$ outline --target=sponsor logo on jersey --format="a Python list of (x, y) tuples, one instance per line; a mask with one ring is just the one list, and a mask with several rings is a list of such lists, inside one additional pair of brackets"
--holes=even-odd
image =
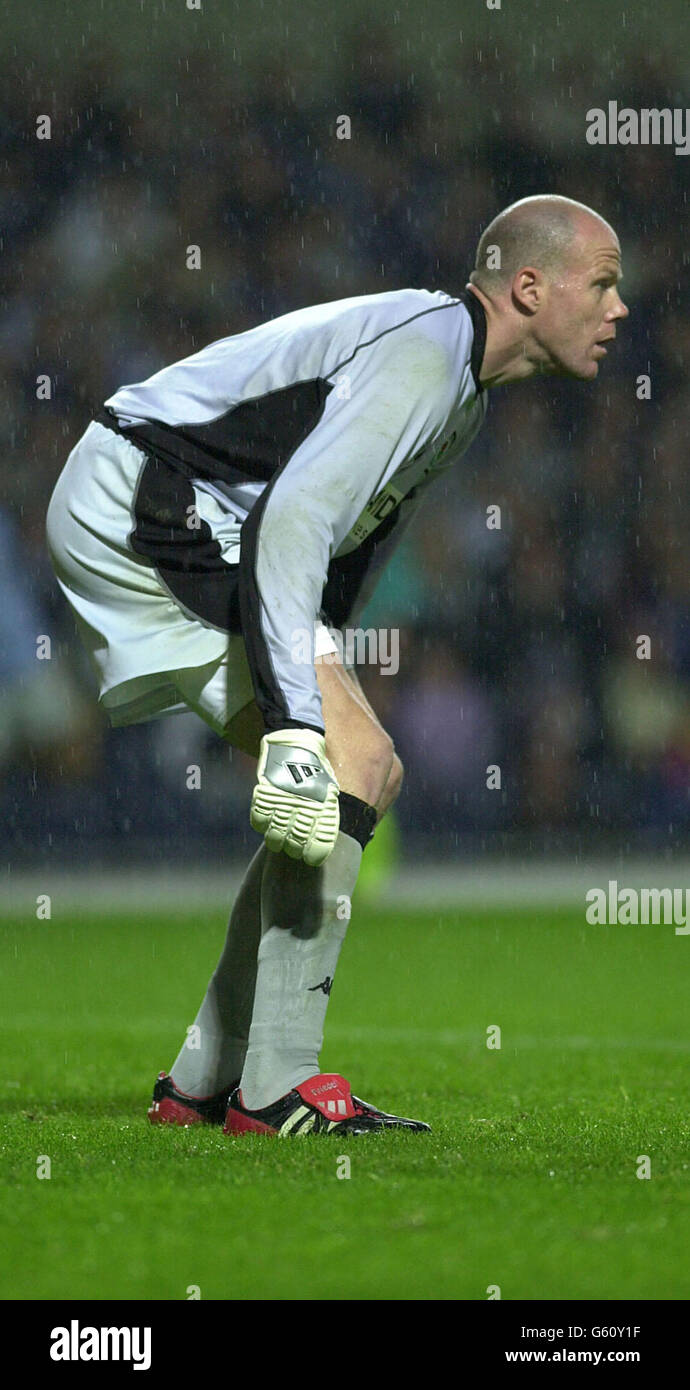
[[(367, 537), (427, 475), (437, 468), (457, 440), (457, 431), (453, 430), (439, 447), (427, 445), (397, 470), (392, 479), (378, 494), (369, 501), (352, 527), (345, 542), (339, 549), (338, 554), (344, 554), (363, 542)], [(418, 465), (428, 455), (430, 447), (434, 449), (432, 456), (421, 469)]]

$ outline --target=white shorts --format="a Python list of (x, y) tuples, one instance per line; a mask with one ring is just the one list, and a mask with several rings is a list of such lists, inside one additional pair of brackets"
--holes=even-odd
[[(193, 709), (221, 735), (237, 712), (255, 699), (243, 638), (213, 625), (186, 608), (166, 586), (153, 562), (134, 553), (129, 542), (135, 523), (133, 508), (138, 482), (148, 456), (137, 446), (94, 420), (72, 450), (53, 492), (47, 515), (47, 540), (57, 579), (76, 616), (77, 624), (99, 682), (99, 700), (115, 727)], [(194, 482), (195, 507), (220, 547), (221, 563), (233, 571), (239, 565), (241, 518), (221, 494)], [(324, 623), (316, 622), (314, 657), (338, 651), (337, 643)]]

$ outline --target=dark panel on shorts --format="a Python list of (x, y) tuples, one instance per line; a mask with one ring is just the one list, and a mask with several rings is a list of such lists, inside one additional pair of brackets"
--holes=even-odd
[[(192, 528), (187, 524), (195, 501), (191, 478), (231, 484), (272, 480), (319, 420), (331, 384), (316, 379), (295, 384), (239, 404), (209, 423), (173, 426), (153, 420), (129, 427), (119, 425), (108, 407), (101, 407), (93, 418), (143, 450), (148, 456), (141, 473), (134, 503), (135, 527), (129, 539), (134, 551), (152, 562), (170, 593), (190, 614), (234, 635), (242, 632), (238, 587), (238, 567), (223, 562), (220, 547), (206, 521)], [(268, 659), (260, 634), (253, 645), (263, 670)]]
[[(129, 537), (132, 549), (152, 562), (170, 593), (189, 613), (222, 630), (237, 634), (241, 629), (237, 589), (237, 567), (223, 562), (220, 544), (214, 539), (209, 525), (195, 513), (196, 498), (191, 482), (165, 460), (148, 457), (142, 469), (134, 501), (135, 528)], [(188, 526), (190, 516), (200, 524)]]

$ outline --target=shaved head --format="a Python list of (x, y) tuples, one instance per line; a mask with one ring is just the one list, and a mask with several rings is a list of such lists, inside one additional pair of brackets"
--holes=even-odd
[(522, 199), (502, 211), (483, 232), (477, 248), (475, 267), (469, 281), (486, 294), (507, 292), (517, 272), (527, 265), (540, 271), (550, 278), (560, 272), (567, 264), (580, 233), (595, 231), (597, 225), (615, 238), (615, 234), (609, 224), (589, 207), (574, 200), (556, 195), (539, 195)]
[(616, 323), (629, 315), (617, 288), (622, 277), (620, 244), (612, 227), (604, 218), (581, 202), (555, 195), (540, 195), (522, 199), (500, 212), (483, 232), (478, 245), (476, 263), (467, 288), (482, 302), (487, 322), (487, 338), (479, 381), (489, 386), (521, 379), (539, 371), (590, 379), (597, 375), (599, 364), (616, 334)]

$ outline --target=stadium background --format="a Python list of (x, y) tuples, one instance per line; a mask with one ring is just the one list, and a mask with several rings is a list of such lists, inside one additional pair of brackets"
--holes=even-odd
[[(53, 482), (96, 406), (119, 384), (138, 379), (214, 339), (300, 305), (406, 285), (456, 292), (465, 284), (481, 226), (512, 199), (541, 190), (561, 191), (601, 209), (621, 235), (629, 318), (595, 385), (550, 381), (492, 393), (487, 424), (467, 458), (436, 491), (367, 610), (363, 625), (400, 627), (401, 667), (397, 677), (362, 673), (370, 696), (394, 735), (408, 772), (396, 815), (406, 847), (456, 861), (482, 853), (576, 853), (608, 840), (623, 851), (679, 852), (690, 822), (690, 637), (685, 513), (687, 428), (683, 424), (690, 333), (687, 276), (687, 162), (666, 147), (592, 147), (585, 142), (585, 112), (594, 105), (683, 106), (682, 4), (642, 13), (581, 3), (520, 6), (350, 5), (323, 11), (317, 4), (222, 5), (205, 2), (202, 14), (166, 3), (135, 6), (125, 20), (95, 5), (6, 7), (2, 102), (7, 154), (1, 205), (5, 286), (1, 331), (3, 480), (0, 513), (0, 831), (6, 868), (134, 862), (165, 866), (183, 843), (185, 862), (241, 860), (256, 840), (246, 822), (253, 767), (221, 745), (193, 716), (113, 733), (95, 706), (91, 679), (44, 550), (44, 515)], [(202, 768), (201, 790), (186, 791), (184, 770), (193, 762)], [(341, 112), (352, 117), (352, 139), (337, 140), (334, 123)], [(52, 116), (52, 141), (34, 137), (38, 113)], [(651, 635), (653, 660), (636, 660), (635, 637)], [(202, 270), (184, 268), (188, 243), (202, 246)], [(36, 634), (51, 635), (52, 661), (36, 659)], [(652, 376), (651, 400), (637, 400), (635, 382), (641, 372)], [(484, 786), (488, 763), (501, 764), (502, 791)], [(502, 531), (486, 530), (485, 508), (501, 505)], [(52, 400), (36, 401), (37, 374), (52, 378)]]
[[(180, 0), (34, 0), (30, 7), (0, 0), (3, 156), (0, 202), (3, 298), (0, 320), (0, 1018), (0, 1214), (4, 1250), (0, 1286), (16, 1343), (16, 1300), (101, 1299), (202, 1300), (487, 1300), (631, 1299), (689, 1298), (687, 935), (670, 925), (589, 924), (583, 894), (591, 885), (687, 885), (690, 643), (687, 552), (687, 180), (690, 162), (666, 147), (592, 147), (585, 142), (585, 111), (596, 105), (687, 107), (687, 0), (641, 7), (624, 0), (436, 0), (328, 4), (321, 0), (205, 0), (200, 14)], [(550, 188), (598, 207), (621, 233), (629, 318), (593, 385), (547, 380), (492, 393), (488, 420), (469, 455), (433, 496), (366, 614), (370, 625), (401, 627), (400, 674), (362, 673), (407, 762), (396, 847), (379, 831), (365, 857), (329, 1013), (321, 1067), (347, 1075), (362, 1096), (433, 1124), (422, 1148), (403, 1134), (352, 1150), (352, 1181), (338, 1182), (333, 1147), (230, 1140), (211, 1127), (180, 1131), (149, 1126), (144, 1118), (156, 1070), (171, 1064), (219, 955), (233, 893), (257, 839), (247, 824), (253, 770), (189, 717), (112, 733), (94, 703), (92, 682), (44, 552), (44, 514), (53, 482), (95, 408), (111, 391), (212, 340), (299, 305), (409, 284), (453, 292), (464, 286), (481, 226), (512, 199)], [(482, 1330), (473, 1310), (462, 1348), (480, 1349)], [(486, 763), (502, 765), (502, 792), (485, 790)], [(35, 140), (36, 115), (52, 116), (52, 141)], [(183, 268), (188, 244), (202, 246), (202, 271)], [(500, 1343), (496, 1303), (481, 1358)], [(502, 506), (503, 530), (486, 531), (485, 507)], [(635, 637), (652, 637), (652, 661), (635, 659)], [(351, 116), (352, 140), (336, 140), (337, 115)], [(39, 634), (52, 637), (52, 660), (36, 661)], [(201, 765), (201, 790), (185, 789), (188, 764)], [(36, 400), (38, 374), (52, 378), (52, 399)], [(637, 400), (635, 381), (651, 375), (651, 400)], [(637, 1310), (604, 1321), (647, 1325)], [(198, 1321), (182, 1338), (196, 1355)]]

